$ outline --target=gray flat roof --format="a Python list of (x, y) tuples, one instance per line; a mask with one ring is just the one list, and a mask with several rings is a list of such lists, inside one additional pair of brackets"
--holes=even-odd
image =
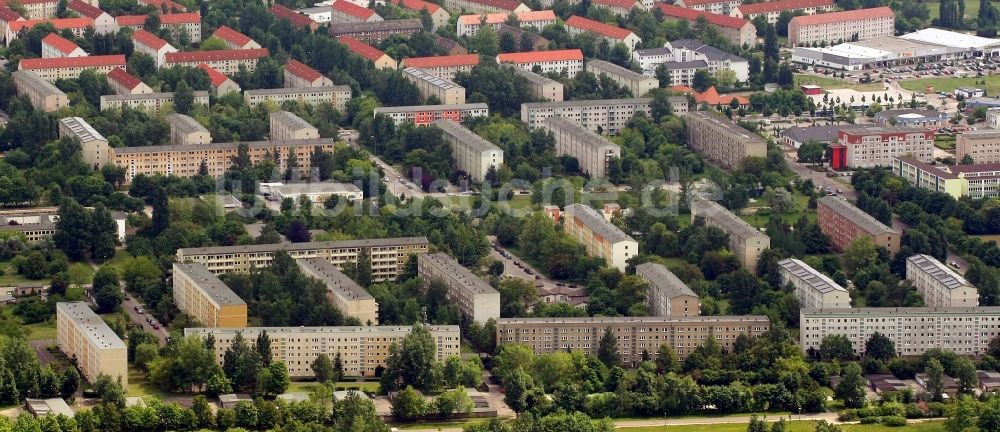
[(948, 119), (947, 115), (936, 110), (922, 109), (894, 109), (892, 110), (885, 110), (875, 114), (875, 118), (887, 118), (906, 115), (914, 115), (926, 118), (931, 118)]
[[(388, 331), (392, 332), (409, 333), (413, 326), (298, 326), (296, 327), (254, 327), (232, 328), (184, 328), (184, 335), (207, 335), (212, 334), (221, 335), (241, 333), (245, 335), (266, 332), (270, 335), (290, 335), (332, 333), (351, 333), (361, 335), (365, 333), (377, 334)], [(459, 332), (459, 325), (424, 325), (425, 328), (432, 332)]]
[(362, 192), (358, 186), (350, 183), (328, 182), (302, 182), (300, 183), (282, 183), (281, 186), (272, 184), (268, 186), (271, 190), (286, 194), (321, 193), (329, 193)]
[(798, 259), (790, 258), (779, 261), (778, 264), (782, 269), (795, 277), (803, 281), (815, 291), (821, 293), (826, 293), (834, 291), (848, 292), (845, 288), (841, 286), (824, 274)]
[(730, 235), (735, 236), (740, 239), (745, 239), (758, 236), (767, 236), (724, 207), (713, 201), (702, 199), (697, 199), (690, 203), (691, 209), (696, 217), (702, 217), (713, 222)]
[(314, 126), (294, 113), (287, 111), (278, 111), (270, 114), (270, 119), (280, 122), (290, 128), (299, 130), (302, 129), (316, 129)]
[(578, 100), (574, 101), (542, 102), (523, 103), (521, 108), (533, 109), (548, 108), (571, 107), (584, 107), (599, 106), (622, 105), (649, 105), (652, 99), (650, 98), (621, 98), (619, 99)]
[(669, 42), (670, 46), (674, 48), (687, 49), (697, 52), (703, 55), (710, 61), (723, 61), (727, 60), (733, 62), (746, 62), (749, 60), (722, 50), (695, 39), (681, 39)]
[(635, 240), (616, 226), (609, 222), (600, 214), (596, 210), (589, 206), (581, 204), (572, 204), (565, 207), (565, 212), (570, 215), (575, 219), (581, 220), (586, 226), (606, 239), (612, 242), (630, 241), (635, 242)]
[[(435, 111), (464, 110), (488, 110), (488, 105), (485, 103), (472, 103), (468, 104), (427, 105), (404, 106), (386, 107), (381, 107), (375, 108), (375, 113), (397, 113), (412, 112)], [(520, 68), (513, 68), (516, 70), (524, 70)]]
[(422, 254), (418, 257), (423, 259), (438, 268), (451, 279), (458, 282), (467, 289), (476, 294), (493, 294), (498, 293), (498, 291), (460, 264), (452, 257), (444, 253), (434, 253)]
[(394, 31), (405, 30), (423, 30), (423, 25), (419, 19), (403, 19), (401, 20), (387, 20), (371, 22), (339, 23), (330, 25), (330, 34), (337, 35), (364, 32)]
[(95, 313), (85, 302), (78, 301), (76, 302), (58, 302), (57, 307), (66, 316), (76, 323), (93, 346), (99, 349), (122, 349), (127, 348), (125, 344), (100, 316)]
[(654, 285), (667, 294), (670, 298), (683, 295), (698, 297), (696, 293), (667, 268), (661, 264), (648, 262), (635, 266), (636, 273), (640, 274), (646, 278)]
[(193, 118), (187, 115), (176, 113), (174, 113), (167, 116), (167, 121), (174, 127), (186, 134), (202, 132), (208, 133), (208, 130)]
[(818, 316), (822, 315), (831, 316), (853, 316), (876, 317), (894, 316), (902, 318), (911, 318), (915, 315), (957, 315), (961, 316), (976, 315), (1000, 315), (1000, 306), (981, 306), (977, 307), (943, 307), (939, 308), (927, 307), (877, 307), (826, 309), (814, 308), (805, 308), (799, 309), (802, 315)]
[(441, 130), (445, 133), (452, 136), (466, 145), (472, 146), (476, 150), (481, 152), (490, 151), (501, 150), (500, 148), (456, 122), (452, 120), (444, 119), (434, 121), (433, 125)]
[[(162, 92), (160, 93), (136, 94), (121, 94), (105, 95), (101, 96), (101, 101), (120, 101), (143, 100), (170, 99), (174, 97), (174, 92)], [(193, 93), (195, 98), (203, 98), (207, 99), (209, 96), (207, 91), (194, 91)]]
[(545, 118), (542, 123), (542, 126), (548, 129), (560, 129), (565, 133), (572, 135), (582, 144), (594, 151), (610, 147), (616, 149), (620, 152), (620, 146), (603, 137), (575, 122), (564, 118), (560, 116), (555, 115)]
[(326, 145), (333, 145), (335, 140), (327, 138), (318, 138), (314, 139), (284, 140), (240, 142), (199, 144), (187, 145), (171, 145), (149, 146), (126, 147), (114, 148), (115, 154), (136, 153), (165, 152), (181, 152), (211, 150), (223, 150), (237, 147), (240, 144), (247, 144), (249, 148), (264, 148), (287, 147), (307, 145), (319, 146)]
[(350, 86), (344, 85), (334, 85), (332, 86), (325, 86), (294, 88), (281, 88), (265, 89), (247, 90), (243, 93), (247, 96), (287, 95), (291, 95), (315, 93), (324, 93), (351, 92)]
[(691, 60), (689, 61), (677, 61), (667, 62), (661, 63), (665, 68), (669, 70), (676, 69), (703, 69), (708, 68), (708, 63), (704, 60)]
[(427, 237), (400, 237), (398, 238), (388, 238), (332, 241), (316, 242), (268, 244), (253, 245), (219, 246), (192, 248), (184, 248), (178, 249), (178, 253), (187, 256), (213, 254), (260, 253), (273, 253), (281, 250), (292, 251), (319, 249), (336, 249), (391, 246), (429, 244)]
[(884, 233), (892, 233), (899, 234), (897, 231), (877, 220), (852, 204), (838, 197), (832, 196), (827, 196), (819, 198), (818, 203), (824, 205), (839, 214), (850, 220), (863, 229), (871, 234), (876, 235)]
[(586, 64), (587, 68), (594, 68), (607, 74), (613, 74), (628, 79), (637, 81), (650, 80), (656, 80), (656, 78), (646, 76), (642, 74), (609, 62), (601, 60), (589, 60)]
[(536, 324), (583, 324), (587, 325), (600, 324), (620, 324), (641, 323), (648, 324), (671, 323), (722, 323), (745, 322), (769, 322), (768, 317), (763, 315), (724, 315), (720, 316), (652, 317), (570, 317), (548, 318), (501, 318), (497, 319), (497, 325)]
[(424, 70), (419, 68), (407, 67), (402, 72), (407, 75), (419, 80), (423, 81), (443, 90), (455, 88), (464, 88), (450, 80), (438, 77), (429, 73)]
[(751, 132), (732, 121), (720, 115), (711, 114), (703, 111), (694, 111), (688, 113), (687, 118), (689, 122), (694, 119), (699, 119), (711, 124), (716, 127), (724, 130), (729, 135), (735, 135), (744, 140), (762, 143), (765, 143), (764, 139), (758, 135)]
[(27, 398), (25, 401), (30, 412), (37, 416), (58, 415), (64, 415), (71, 418), (74, 416), (74, 412), (64, 400), (60, 398), (38, 399)]
[(633, 52), (641, 56), (667, 55), (671, 53), (671, 49), (664, 47), (658, 47), (656, 48), (638, 49)]
[(216, 276), (208, 270), (205, 265), (198, 263), (174, 263), (173, 267), (174, 273), (178, 272), (186, 275), (193, 280), (195, 285), (210, 298), (220, 306), (227, 305), (244, 305), (247, 303), (238, 296)]
[(1000, 138), (1000, 129), (981, 129), (977, 130), (971, 131), (961, 133), (959, 136), (968, 139), (995, 139)]
[(92, 127), (87, 121), (79, 117), (67, 117), (59, 120), (59, 122), (65, 126), (83, 143), (94, 141), (102, 141), (107, 142), (106, 138)]
[(317, 277), (326, 285), (328, 289), (347, 300), (370, 300), (374, 298), (357, 283), (338, 269), (335, 265), (325, 259), (317, 258), (301, 259), (296, 260), (297, 265), (312, 276)]
[(559, 82), (521, 67), (506, 66), (514, 71), (515, 75), (520, 76), (530, 82), (537, 85), (545, 85), (555, 83), (560, 85), (563, 85)]
[(17, 80), (21, 80), (29, 87), (35, 91), (43, 95), (65, 95), (65, 93), (59, 89), (53, 84), (41, 78), (33, 72), (20, 70), (12, 73), (12, 76)]
[[(946, 288), (950, 290), (972, 286), (966, 279), (933, 257), (925, 254), (919, 254), (908, 257), (907, 261), (914, 264), (920, 270), (929, 275), (936, 280)], [(911, 276), (907, 274), (908, 279)]]
[(795, 127), (785, 129), (779, 133), (779, 136), (786, 137), (798, 142), (816, 141), (820, 143), (836, 141), (841, 130), (855, 130), (876, 127), (872, 125), (823, 125), (825, 126)]

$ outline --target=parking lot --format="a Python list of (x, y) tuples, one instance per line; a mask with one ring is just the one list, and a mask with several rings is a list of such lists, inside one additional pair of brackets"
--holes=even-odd
[(967, 59), (963, 60), (949, 60), (898, 66), (850, 71), (846, 72), (838, 69), (823, 67), (804, 67), (802, 71), (814, 73), (821, 76), (830, 76), (836, 74), (845, 73), (844, 79), (861, 83), (882, 81), (886, 83), (903, 79), (909, 79), (929, 77), (980, 77), (990, 75), (1000, 70), (1000, 60), (984, 59)]

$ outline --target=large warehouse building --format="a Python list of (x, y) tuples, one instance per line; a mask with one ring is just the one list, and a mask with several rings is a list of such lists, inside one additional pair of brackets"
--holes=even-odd
[(930, 61), (976, 57), (992, 57), (1000, 55), (1000, 39), (993, 39), (933, 28), (928, 28), (900, 36), (886, 36), (834, 45), (827, 47), (795, 47), (791, 61), (806, 64), (848, 70), (860, 70), (869, 68), (888, 67), (904, 64), (913, 64)]

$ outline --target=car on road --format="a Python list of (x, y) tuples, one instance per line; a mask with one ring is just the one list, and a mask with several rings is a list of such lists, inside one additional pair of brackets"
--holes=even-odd
[(961, 268), (961, 266), (955, 261), (949, 261), (948, 264), (953, 267), (957, 269)]
[(160, 328), (160, 327), (157, 323), (153, 323), (150, 325), (154, 328), (152, 329), (159, 330)]
[(135, 308), (134, 308), (137, 314), (141, 315), (144, 313), (143, 309), (139, 306), (135, 306)]

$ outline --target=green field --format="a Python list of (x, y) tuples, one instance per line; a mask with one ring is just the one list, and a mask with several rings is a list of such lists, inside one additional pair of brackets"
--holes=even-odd
[[(357, 387), (364, 392), (377, 392), (379, 388), (379, 383), (376, 381), (364, 382), (342, 381), (336, 383), (334, 387), (345, 387), (343, 388)], [(319, 384), (315, 382), (291, 382), (286, 392), (300, 392), (311, 393)]]
[(862, 84), (845, 80), (823, 76), (796, 74), (794, 82), (796, 86), (804, 84), (814, 84), (826, 89), (839, 89), (843, 88), (848, 89), (852, 89), (858, 91), (881, 91), (885, 90), (885, 86), (880, 83), (872, 83)]
[[(965, 9), (964, 18), (977, 18), (980, 7), (979, 1), (967, 1), (965, 4)], [(929, 11), (930, 18), (933, 20), (940, 17), (940, 1), (929, 1), (925, 3)], [(1000, 8), (1000, 2), (994, 1), (992, 3), (995, 8)]]
[[(900, 81), (899, 84), (904, 88), (916, 92), (924, 92), (927, 86), (933, 86), (935, 91), (939, 91), (950, 92), (959, 87), (973, 87), (984, 88), (989, 96), (1000, 94), (1000, 75), (995, 75), (984, 77), (971, 77), (957, 78), (953, 77), (941, 78), (924, 78)], [(985, 80), (985, 85), (976, 83)]]
[(956, 139), (952, 136), (944, 136), (940, 137), (935, 137), (934, 146), (943, 150), (954, 150), (956, 143)]
[[(673, 426), (639, 427), (633, 428), (618, 428), (618, 430), (626, 432), (746, 432), (746, 424), (737, 424), (716, 424)], [(936, 432), (944, 430), (943, 421), (930, 421), (928, 422), (912, 423), (905, 427), (891, 427), (879, 425), (871, 425), (849, 424), (840, 426), (843, 432), (883, 432), (896, 431), (917, 432)], [(788, 423), (787, 432), (814, 432), (816, 423), (812, 421), (796, 421)]]

